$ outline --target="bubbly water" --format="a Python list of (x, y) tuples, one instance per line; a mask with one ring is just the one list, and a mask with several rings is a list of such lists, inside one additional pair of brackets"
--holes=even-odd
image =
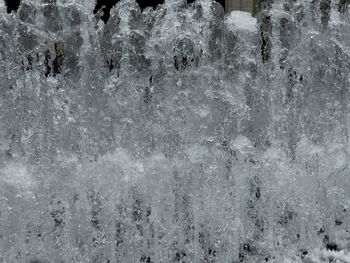
[(3, 2), (0, 8), (0, 263), (93, 262), (97, 263), (176, 262), (198, 263), (277, 262), (349, 262), (350, 236), (350, 144), (350, 13), (345, 0), (306, 0), (262, 1), (257, 19), (242, 11), (225, 15), (222, 6), (210, 0), (198, 0), (188, 7), (183, 0), (168, 0), (156, 9), (146, 9), (142, 13), (134, 0), (121, 0), (113, 9), (106, 25), (93, 12), (94, 0), (23, 0), (17, 13), (6, 14)]

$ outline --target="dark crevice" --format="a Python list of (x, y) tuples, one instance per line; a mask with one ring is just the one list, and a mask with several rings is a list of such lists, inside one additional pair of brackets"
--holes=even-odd
[(331, 0), (321, 0), (320, 2), (321, 20), (322, 26), (324, 31), (327, 28), (329, 23), (331, 10)]
[(345, 13), (348, 8), (349, 4), (350, 6), (350, 1), (348, 0), (340, 0), (338, 4), (338, 9), (340, 13)]
[(63, 42), (57, 42), (59, 43), (55, 43), (55, 50), (56, 56), (53, 62), (53, 70), (54, 76), (62, 73), (62, 68), (64, 56), (64, 46)]
[(144, 101), (146, 104), (150, 103), (150, 102), (152, 98), (152, 92), (150, 87), (145, 87), (144, 97)]
[(51, 216), (54, 221), (56, 229), (57, 228), (62, 228), (65, 224), (64, 218), (65, 216), (65, 209), (62, 205), (61, 201), (57, 201), (56, 205), (55, 203), (56, 208), (51, 211)]
[(300, 253), (301, 251), (300, 256), (303, 260), (308, 254), (308, 251), (306, 250), (301, 250)]
[(140, 262), (149, 263), (153, 263), (153, 260), (152, 262), (151, 257), (143, 255), (140, 260)]
[(103, 11), (103, 14), (101, 18), (104, 22), (104, 23), (108, 23), (107, 22), (110, 16), (110, 11), (113, 6), (119, 1), (117, 0), (97, 0), (97, 2), (94, 10), (93, 11), (94, 14), (101, 10)]
[(337, 244), (333, 243), (329, 243), (327, 244), (326, 245), (326, 249), (332, 251), (339, 251)]
[(266, 16), (262, 18), (262, 22), (260, 27), (261, 41), (261, 55), (263, 63), (267, 62), (269, 60), (272, 46), (270, 39), (271, 29), (272, 31), (272, 25), (271, 18), (270, 16)]
[(5, 2), (7, 9), (7, 13), (11, 13), (13, 11), (17, 12), (18, 9), (20, 4), (20, 0), (5, 0)]
[(185, 252), (181, 250), (179, 252), (178, 250), (175, 254), (175, 259), (174, 257), (175, 262), (179, 262), (184, 260), (183, 259), (187, 256)]
[(107, 63), (109, 69), (109, 73), (110, 71), (111, 73), (114, 68), (114, 64), (113, 59), (109, 59), (108, 58)]
[(51, 71), (50, 63), (51, 59), (51, 55), (49, 50), (46, 50), (45, 53), (45, 57), (44, 64), (46, 68), (45, 72), (45, 76), (48, 77), (50, 75)]
[[(62, 73), (62, 69), (64, 57), (64, 43), (62, 42), (58, 42), (56, 43), (55, 44), (55, 57), (51, 65), (51, 54), (50, 50), (46, 50), (44, 53), (45, 76), (48, 77), (52, 72), (54, 77), (55, 76)], [(28, 63), (29, 67), (32, 67), (32, 59), (31, 62), (28, 56)]]

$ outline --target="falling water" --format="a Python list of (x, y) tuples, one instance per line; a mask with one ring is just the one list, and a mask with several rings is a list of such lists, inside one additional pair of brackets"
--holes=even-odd
[(93, 262), (97, 263), (176, 262), (199, 263), (276, 262), (350, 262), (350, 144), (350, 16), (347, 1), (311, 0), (260, 1), (257, 19), (244, 12), (225, 13), (220, 5), (210, 0), (199, 0), (188, 6), (183, 0), (168, 0), (154, 10), (149, 8), (142, 12), (134, 0), (122, 0), (112, 9), (110, 18), (106, 24), (100, 19), (101, 13), (93, 14), (94, 0), (23, 0), (17, 12), (7, 14), (3, 2), (0, 6), (0, 263)]

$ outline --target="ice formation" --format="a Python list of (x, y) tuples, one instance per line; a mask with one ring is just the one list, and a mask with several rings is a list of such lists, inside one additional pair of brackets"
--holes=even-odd
[(234, 12), (226, 15), (220, 5), (210, 0), (198, 0), (189, 6), (183, 0), (167, 0), (155, 9), (141, 11), (134, 0), (120, 0), (113, 9), (106, 25), (99, 18), (101, 13), (93, 14), (94, 0), (23, 0), (17, 13), (7, 14), (3, 2), (0, 7), (0, 263), (92, 262), (96, 263), (173, 262), (201, 263), (274, 262), (350, 262), (350, 180), (349, 176), (350, 66), (350, 14), (347, 0), (311, 0), (259, 1), (257, 19), (245, 12)]

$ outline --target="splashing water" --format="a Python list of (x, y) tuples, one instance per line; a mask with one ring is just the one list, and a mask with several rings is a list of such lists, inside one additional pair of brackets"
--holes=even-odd
[(145, 9), (142, 13), (134, 0), (122, 0), (112, 9), (110, 18), (105, 25), (99, 18), (102, 13), (93, 14), (94, 1), (81, 0), (67, 1), (23, 0), (17, 13), (6, 14), (4, 5), (0, 8), (0, 262), (111, 262), (224, 262), (349, 262), (350, 236), (349, 112), (350, 84), (350, 19), (346, 1), (312, 0), (262, 1), (257, 19), (242, 11), (225, 15), (219, 4), (210, 0), (198, 0), (189, 6), (180, 0), (169, 0), (155, 9)]

